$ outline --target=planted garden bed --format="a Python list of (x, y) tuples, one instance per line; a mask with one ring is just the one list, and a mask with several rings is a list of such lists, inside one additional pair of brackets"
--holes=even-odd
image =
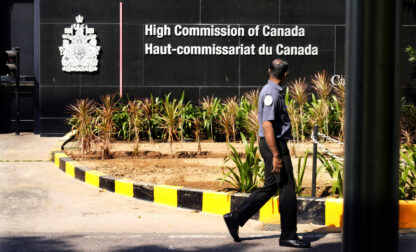
[[(218, 191), (232, 191), (233, 187), (226, 182), (221, 185), (221, 181), (216, 179), (222, 178), (224, 169), (221, 169), (226, 155), (230, 150), (226, 143), (217, 143), (205, 141), (201, 143), (201, 147), (202, 151), (200, 155), (197, 154), (197, 143), (192, 142), (178, 143), (173, 143), (174, 158), (172, 158), (170, 152), (170, 148), (168, 143), (156, 143), (140, 142), (139, 149), (137, 156), (133, 156), (133, 151), (134, 143), (118, 142), (111, 144), (110, 159), (101, 160), (100, 152), (91, 152), (84, 158), (82, 158), (78, 149), (73, 145), (66, 148), (65, 152), (81, 165), (104, 173), (119, 178), (150, 183), (180, 186)], [(304, 142), (306, 143), (293, 144), (289, 143), (289, 147), (292, 153), (292, 161), (296, 180), (297, 174), (298, 157), (303, 157), (307, 149), (312, 149), (312, 142)], [(317, 177), (317, 196), (326, 196), (332, 194), (331, 183), (331, 178), (326, 172), (322, 170)], [(305, 188), (301, 195), (310, 196), (311, 192), (312, 164), (312, 157), (310, 156), (307, 161), (302, 187)], [(343, 150), (338, 144), (325, 144), (339, 155), (342, 155)], [(231, 143), (239, 153), (244, 157), (244, 147), (243, 143)], [(233, 162), (229, 161), (225, 164), (232, 166)], [(322, 164), (318, 159), (318, 166)]]
[[(83, 165), (114, 176), (138, 181), (181, 186), (219, 191), (230, 190), (249, 192), (261, 186), (264, 173), (263, 164), (256, 146), (255, 136), (259, 128), (257, 114), (258, 109), (259, 89), (253, 89), (239, 98), (233, 97), (222, 99), (215, 97), (204, 97), (196, 103), (186, 100), (184, 92), (179, 99), (168, 94), (163, 97), (152, 97), (127, 99), (108, 94), (101, 97), (98, 102), (90, 99), (79, 100), (69, 106), (71, 117), (68, 121), (74, 131), (77, 142), (67, 153)], [(290, 146), (295, 176), (297, 194), (308, 196), (311, 190), (312, 164), (311, 152), (305, 155), (306, 149), (312, 150), (312, 143), (304, 141), (312, 138), (312, 129), (318, 126), (321, 139), (318, 165), (317, 196), (335, 195), (343, 196), (343, 148), (344, 128), (344, 96), (345, 86), (344, 79), (340, 78), (331, 81), (327, 73), (323, 71), (315, 74), (310, 79), (300, 78), (290, 83), (285, 91), (285, 100), (292, 127), (292, 134), (296, 143)], [(416, 150), (413, 144), (416, 137), (416, 106), (409, 104), (403, 99), (401, 109), (401, 139), (405, 146), (401, 153), (402, 160), (399, 171), (399, 191), (401, 199), (411, 199), (416, 197)]]

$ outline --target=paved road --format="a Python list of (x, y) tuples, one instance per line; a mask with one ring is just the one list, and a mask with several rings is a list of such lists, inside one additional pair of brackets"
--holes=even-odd
[[(0, 251), (171, 251), (292, 251), (293, 249), (278, 248), (279, 231), (265, 231), (264, 225), (256, 221), (249, 221), (240, 232), (242, 237), (247, 238), (241, 243), (233, 243), (229, 237), (221, 216), (199, 213), (194, 211), (167, 207), (114, 194), (91, 186), (69, 177), (48, 161), (51, 148), (56, 147), (58, 138), (43, 138), (29, 134), (18, 136), (9, 134), (0, 136)], [(299, 225), (299, 230), (305, 237), (313, 242), (313, 251), (339, 251), (341, 246), (341, 237), (340, 230), (333, 230), (332, 234), (326, 227), (313, 225)], [(400, 236), (401, 251), (416, 251), (416, 232), (408, 232)]]
[[(207, 235), (201, 234), (126, 234), (102, 233), (100, 234), (76, 234), (72, 235), (40, 234), (33, 235), (27, 234), (19, 234), (18, 237), (0, 237), (0, 242), (2, 251), (34, 250), (51, 251), (115, 251), (119, 252), (142, 251), (151, 251), (153, 252), (166, 251), (237, 251), (303, 251), (296, 249), (278, 247), (276, 236), (271, 234), (262, 236), (249, 236), (250, 240), (246, 240), (240, 243), (232, 243), (226, 235), (222, 234), (211, 234)], [(327, 234), (324, 238), (320, 237), (308, 237), (312, 240), (322, 238), (322, 241), (312, 249), (307, 251), (340, 251), (340, 240), (339, 235)]]

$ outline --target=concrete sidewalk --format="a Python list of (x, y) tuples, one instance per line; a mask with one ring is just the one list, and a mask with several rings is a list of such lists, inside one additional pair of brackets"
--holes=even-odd
[[(49, 161), (52, 148), (59, 147), (60, 138), (44, 138), (28, 133), (18, 136), (12, 134), (0, 135), (0, 188), (0, 205), (5, 207), (0, 208), (0, 232), (121, 232), (126, 233), (149, 232), (161, 232), (165, 233), (178, 232), (195, 232), (203, 230), (207, 232), (224, 232), (225, 228), (222, 218), (218, 216), (206, 214), (199, 214), (194, 211), (172, 208), (114, 194), (78, 181), (64, 174)], [(260, 232), (259, 223), (252, 221), (243, 231), (252, 233)], [(41, 160), (33, 163), (29, 160)]]
[(46, 161), (51, 160), (51, 150), (54, 148), (60, 148), (60, 144), (64, 142), (60, 138), (54, 137), (41, 137), (32, 133), (22, 132), (21, 131), (20, 135), (16, 135), (13, 133), (4, 134), (0, 134), (0, 161)]

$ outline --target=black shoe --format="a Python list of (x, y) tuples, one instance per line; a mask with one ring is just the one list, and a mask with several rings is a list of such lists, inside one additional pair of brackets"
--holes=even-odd
[(280, 239), (279, 244), (281, 246), (291, 247), (298, 248), (310, 248), (310, 242), (305, 241), (300, 239), (284, 240)]
[(229, 232), (232, 237), (233, 238), (235, 242), (241, 242), (241, 240), (239, 237), (238, 233), (239, 229), (239, 225), (233, 220), (233, 216), (232, 213), (227, 213), (229, 214), (225, 214), (223, 217), (226, 224)]

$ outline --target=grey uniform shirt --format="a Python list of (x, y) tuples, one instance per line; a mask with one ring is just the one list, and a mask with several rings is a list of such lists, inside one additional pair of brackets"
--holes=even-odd
[(259, 137), (264, 137), (264, 132), (262, 127), (263, 121), (271, 121), (273, 126), (274, 131), (276, 138), (290, 140), (288, 139), (292, 139), (291, 130), (291, 125), (289, 117), (287, 112), (287, 108), (284, 99), (283, 88), (275, 83), (269, 80), (267, 84), (264, 85), (260, 92), (259, 97), (258, 109), (259, 131), (258, 133)]

